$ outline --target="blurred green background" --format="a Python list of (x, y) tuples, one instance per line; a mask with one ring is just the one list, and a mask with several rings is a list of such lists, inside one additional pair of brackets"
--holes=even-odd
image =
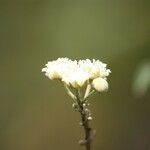
[[(93, 119), (92, 127), (96, 129), (97, 133), (93, 143), (93, 150), (150, 150), (150, 94), (149, 90), (150, 66), (149, 64), (150, 60), (150, 22), (149, 18), (150, 12), (149, 6), (150, 0), (114, 0), (110, 1), (104, 0), (48, 0), (0, 0), (0, 83), (0, 150), (81, 150), (85, 148), (79, 146), (78, 141), (83, 137), (83, 131), (78, 124), (80, 120), (80, 115), (72, 110), (72, 103), (61, 84), (56, 82), (50, 81), (41, 71), (47, 61), (61, 57), (68, 57), (72, 59), (76, 59), (95, 58), (107, 63), (112, 72), (108, 79), (109, 83), (109, 91), (105, 93), (98, 93), (92, 96), (90, 100), (91, 104), (90, 108), (93, 114)], [(147, 69), (141, 69), (146, 63)]]

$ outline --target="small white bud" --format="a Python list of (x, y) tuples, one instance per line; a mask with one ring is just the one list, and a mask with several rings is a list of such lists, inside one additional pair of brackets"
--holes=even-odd
[(81, 122), (78, 124), (81, 126), (83, 126), (83, 123)]
[(89, 108), (88, 110), (86, 107), (85, 112), (88, 112), (89, 114)]
[(77, 103), (73, 103), (72, 107), (73, 107), (74, 110), (78, 111), (79, 109), (79, 107)]
[(90, 116), (87, 118), (90, 122), (92, 119), (92, 117)]
[(87, 141), (87, 140), (84, 139), (79, 141), (79, 145), (86, 145)]
[(108, 84), (106, 80), (102, 78), (99, 77), (99, 78), (94, 79), (92, 83), (93, 86), (95, 90), (100, 91), (98, 92), (106, 91), (108, 88)]
[(86, 107), (86, 104), (84, 102), (83, 107)]
[(87, 106), (90, 106), (90, 103), (87, 103)]

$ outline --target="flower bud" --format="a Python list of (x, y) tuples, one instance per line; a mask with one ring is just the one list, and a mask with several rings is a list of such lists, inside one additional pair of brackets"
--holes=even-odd
[(98, 92), (106, 91), (108, 88), (108, 84), (106, 80), (102, 78), (99, 77), (99, 78), (94, 79), (92, 83), (93, 86), (95, 90), (100, 91)]
[(79, 109), (79, 107), (77, 103), (73, 103), (73, 105), (72, 106), (75, 111), (78, 111)]
[(87, 119), (90, 121), (93, 120), (91, 116), (90, 115)]

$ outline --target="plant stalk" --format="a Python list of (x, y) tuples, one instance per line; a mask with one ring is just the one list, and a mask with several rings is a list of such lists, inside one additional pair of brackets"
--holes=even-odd
[(83, 129), (84, 127), (85, 136), (83, 141), (85, 141), (81, 144), (85, 146), (86, 150), (91, 150), (91, 139), (92, 141), (91, 137), (91, 133), (92, 129), (90, 128), (89, 121), (87, 117), (87, 115), (85, 109), (81, 100), (79, 91), (78, 90), (76, 95), (77, 99), (77, 102), (79, 107), (79, 111), (81, 116), (82, 123)]

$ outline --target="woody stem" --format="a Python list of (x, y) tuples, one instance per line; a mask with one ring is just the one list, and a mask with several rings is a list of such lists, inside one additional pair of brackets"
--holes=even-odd
[(84, 141), (85, 141), (84, 145), (86, 149), (87, 150), (91, 150), (91, 132), (92, 130), (89, 125), (89, 120), (88, 120), (86, 112), (83, 106), (84, 102), (83, 104), (80, 97), (80, 94), (78, 90), (76, 94), (77, 101), (79, 108), (80, 116), (81, 114), (82, 125), (84, 129), (85, 134)]

